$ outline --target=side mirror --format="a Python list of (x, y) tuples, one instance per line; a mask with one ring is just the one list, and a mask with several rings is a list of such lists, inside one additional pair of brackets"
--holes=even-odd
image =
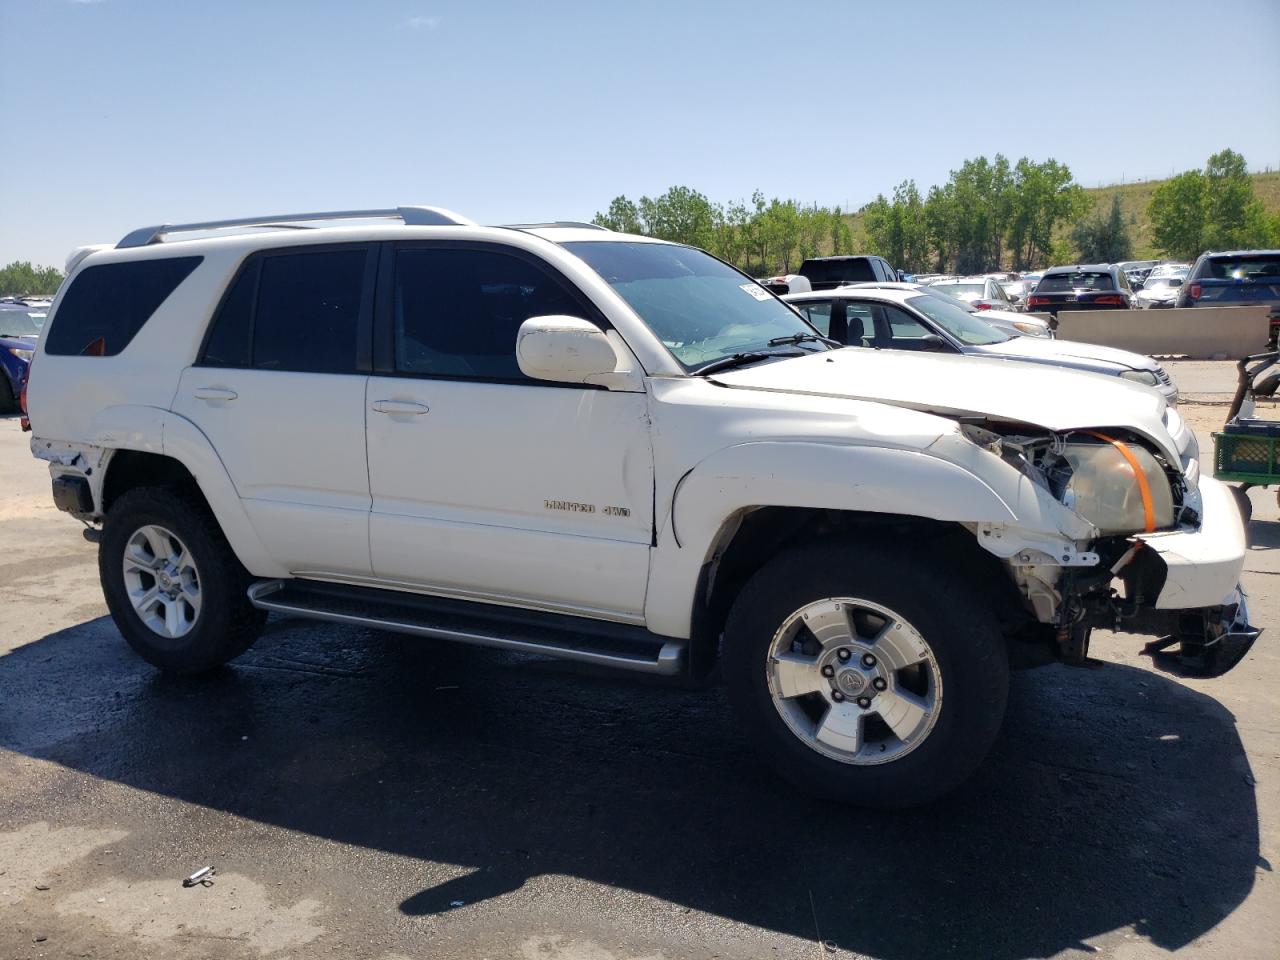
[(557, 382), (583, 384), (592, 383), (605, 384), (618, 368), (618, 356), (605, 333), (594, 324), (584, 319), (561, 315), (550, 315), (530, 318), (523, 322), (517, 335), (516, 354), (519, 367), (525, 375), (535, 379)]
[(921, 338), (925, 350), (937, 352), (950, 352), (952, 348), (949, 343), (937, 334), (930, 333)]

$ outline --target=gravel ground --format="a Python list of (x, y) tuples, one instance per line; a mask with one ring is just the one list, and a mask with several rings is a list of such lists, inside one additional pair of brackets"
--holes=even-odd
[[(1230, 676), (1194, 682), (1155, 672), (1132, 637), (1096, 636), (1099, 671), (1052, 667), (1015, 675), (1004, 735), (978, 775), (949, 800), (924, 811), (881, 815), (809, 801), (776, 780), (739, 737), (720, 689), (696, 693), (543, 660), (280, 618), (241, 661), (199, 682), (163, 679), (130, 653), (104, 612), (92, 545), (50, 504), (45, 469), (30, 458), (15, 419), (0, 422), (0, 957), (159, 958), (540, 958), (548, 960), (733, 957), (1116, 957), (1277, 958), (1280, 904), (1274, 872), (1280, 821), (1280, 660), (1270, 632)], [(1266, 626), (1280, 614), (1280, 514), (1273, 494), (1254, 490), (1256, 542), (1245, 573), (1255, 621)], [(1183, 406), (1207, 445), (1221, 408)], [(212, 886), (182, 889), (180, 879), (208, 863), (218, 870)]]

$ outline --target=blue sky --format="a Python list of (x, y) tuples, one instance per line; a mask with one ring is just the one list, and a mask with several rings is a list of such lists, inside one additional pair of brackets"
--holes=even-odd
[(982, 0), (959, 2), (488, 2), (484, 0), (254, 0), (0, 0), (0, 263), (17, 258), (58, 265), (77, 243), (112, 241), (140, 224), (307, 210), (422, 203), (446, 205), (483, 222), (589, 218), (621, 192), (634, 198), (683, 183), (723, 202), (752, 192), (856, 207), (908, 177), (927, 188), (967, 157), (997, 153), (1063, 160), (1085, 185), (1162, 176), (1197, 165), (1225, 145), (1243, 152), (1252, 169), (1280, 168), (1280, 1), (1039, 4)]

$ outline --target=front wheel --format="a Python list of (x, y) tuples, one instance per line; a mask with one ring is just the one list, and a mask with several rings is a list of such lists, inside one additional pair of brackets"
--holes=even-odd
[(249, 579), (206, 506), (191, 494), (168, 488), (136, 488), (120, 496), (106, 516), (99, 551), (99, 570), (107, 605), (118, 628), (134, 651), (163, 671), (186, 674), (208, 671), (243, 653), (258, 636), (267, 616), (248, 602), (246, 595)]
[(735, 708), (754, 740), (781, 774), (814, 795), (870, 807), (908, 807), (930, 802), (956, 787), (981, 763), (999, 732), (1008, 690), (1008, 661), (1004, 641), (989, 610), (965, 578), (931, 561), (919, 562), (894, 549), (879, 550), (862, 544), (835, 544), (790, 551), (767, 563), (744, 587), (725, 627), (724, 672)]

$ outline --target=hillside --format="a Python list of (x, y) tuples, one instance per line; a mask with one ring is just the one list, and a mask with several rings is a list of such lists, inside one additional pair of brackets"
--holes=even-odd
[[(1147, 209), (1154, 191), (1165, 180), (1149, 180), (1141, 182), (1086, 188), (1085, 193), (1094, 199), (1094, 210), (1109, 211), (1112, 196), (1119, 194), (1123, 213), (1131, 220), (1135, 259), (1154, 259), (1161, 256), (1152, 245), (1150, 221), (1147, 216)], [(1250, 173), (1256, 195), (1263, 203), (1269, 215), (1280, 212), (1280, 172)], [(856, 246), (861, 249), (866, 239), (861, 223), (863, 214), (856, 212), (845, 217), (853, 232)], [(1070, 225), (1058, 231), (1063, 238), (1070, 231)]]

